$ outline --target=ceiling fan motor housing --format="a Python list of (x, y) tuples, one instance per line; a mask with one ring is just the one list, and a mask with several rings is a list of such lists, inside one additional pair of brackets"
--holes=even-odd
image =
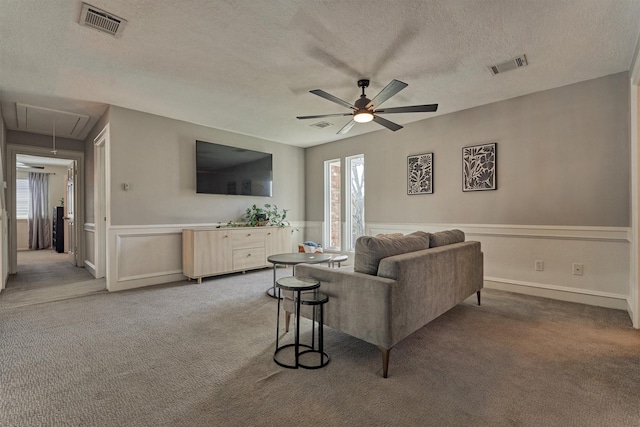
[(357, 109), (356, 114), (369, 111), (366, 107), (370, 101), (365, 94), (365, 88), (369, 87), (370, 80), (366, 79), (362, 79), (358, 81), (358, 87), (362, 87), (362, 93), (359, 99), (355, 101), (354, 105)]
[(366, 106), (368, 105), (370, 101), (365, 95), (361, 95), (359, 99), (355, 101), (354, 106), (355, 106), (357, 110), (367, 110)]

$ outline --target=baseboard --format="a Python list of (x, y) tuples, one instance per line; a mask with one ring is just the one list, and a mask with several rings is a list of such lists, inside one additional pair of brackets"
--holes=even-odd
[(149, 286), (162, 284), (174, 282), (183, 281), (187, 279), (181, 272), (176, 274), (162, 275), (156, 275), (142, 278), (125, 280), (126, 281), (121, 281), (108, 285), (107, 290), (111, 292), (132, 289)]
[(97, 277), (96, 269), (94, 264), (87, 260), (85, 260), (84, 263), (85, 267), (87, 270), (94, 278)]
[(494, 289), (559, 300), (628, 311), (629, 311), (629, 303), (625, 295), (565, 287), (497, 278), (493, 277), (485, 277), (484, 283), (484, 287), (490, 289)]

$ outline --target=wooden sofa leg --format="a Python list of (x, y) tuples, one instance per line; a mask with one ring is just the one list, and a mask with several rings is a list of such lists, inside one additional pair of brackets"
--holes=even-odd
[(289, 332), (291, 313), (292, 312), (285, 311), (285, 332)]
[(383, 378), (387, 378), (388, 376), (389, 357), (391, 349), (387, 349), (380, 346), (377, 346), (382, 355), (383, 363)]
[(477, 291), (477, 302), (480, 307), (481, 304), (481, 291)]

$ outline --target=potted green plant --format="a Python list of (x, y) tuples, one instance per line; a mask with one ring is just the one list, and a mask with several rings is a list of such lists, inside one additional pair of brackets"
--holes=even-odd
[(248, 208), (247, 208), (245, 213), (246, 225), (251, 227), (271, 225), (272, 226), (283, 227), (291, 225), (287, 219), (286, 220), (288, 210), (284, 209), (280, 210), (277, 205), (265, 204), (264, 207), (259, 207), (255, 204)]

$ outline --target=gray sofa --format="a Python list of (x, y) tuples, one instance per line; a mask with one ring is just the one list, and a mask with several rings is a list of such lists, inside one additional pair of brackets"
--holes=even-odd
[[(475, 293), (480, 305), (480, 291), (483, 286), (483, 256), (479, 242), (465, 242), (464, 233), (458, 229), (435, 233), (416, 232), (401, 237), (363, 236), (357, 240), (353, 268), (347, 267), (333, 269), (326, 266), (303, 264), (296, 266), (295, 276), (313, 278), (321, 282), (320, 291), (329, 295), (329, 301), (324, 308), (324, 324), (377, 346), (383, 357), (383, 377), (387, 378), (390, 350), (397, 343)], [(294, 310), (292, 301), (286, 297), (284, 302), (287, 330), (290, 316)], [(303, 308), (301, 316), (311, 318), (311, 311)]]

